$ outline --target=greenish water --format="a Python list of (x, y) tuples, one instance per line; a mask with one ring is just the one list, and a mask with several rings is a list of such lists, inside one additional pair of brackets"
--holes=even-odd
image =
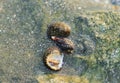
[[(76, 1), (70, 0), (58, 0), (60, 1), (53, 0), (49, 1), (45, 0), (1, 0), (0, 3), (0, 83), (119, 83), (120, 81), (120, 23), (120, 19), (119, 6), (114, 6), (110, 4), (101, 3), (103, 2), (98, 3), (88, 0), (89, 1), (75, 0)], [(47, 48), (51, 46), (55, 46), (55, 44), (47, 38), (46, 33), (47, 25), (56, 21), (61, 21), (66, 23), (70, 26), (72, 30), (71, 34), (69, 38), (75, 43), (75, 49), (73, 54), (69, 55), (65, 55), (63, 68), (60, 71), (56, 72), (49, 70), (43, 63), (43, 56), (44, 52)]]

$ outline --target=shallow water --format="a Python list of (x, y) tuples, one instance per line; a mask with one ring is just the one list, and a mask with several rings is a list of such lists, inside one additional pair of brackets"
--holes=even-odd
[[(80, 0), (41, 0), (1, 0), (0, 3), (0, 83), (119, 83), (120, 81), (120, 32), (120, 8), (119, 4), (112, 3), (108, 0), (86, 0), (88, 1)], [(43, 56), (46, 49), (51, 46), (56, 46), (52, 41), (48, 39), (46, 35), (47, 25), (56, 21), (61, 21), (66, 23), (70, 26), (72, 30), (71, 34), (69, 38), (73, 41), (75, 45), (75, 49), (73, 54), (69, 55), (65, 54), (63, 68), (59, 71), (55, 72), (50, 70), (44, 65), (43, 60)]]

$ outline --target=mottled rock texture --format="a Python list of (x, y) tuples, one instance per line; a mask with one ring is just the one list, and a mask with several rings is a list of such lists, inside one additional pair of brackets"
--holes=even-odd
[[(79, 0), (66, 0), (67, 1), (61, 0), (33, 0), (1, 0), (0, 3), (0, 82), (3, 83), (41, 83), (40, 79), (48, 83), (56, 83), (60, 82), (67, 83), (71, 82), (72, 83), (76, 82), (81, 83), (120, 83), (120, 13), (113, 10), (109, 10), (109, 8), (112, 8), (112, 5), (103, 6), (103, 4), (99, 4), (99, 6), (94, 3), (89, 1), (85, 3), (90, 5), (83, 4), (83, 0), (81, 0), (81, 5), (78, 4)], [(43, 63), (43, 54), (46, 48), (56, 45), (48, 39), (46, 33), (47, 27), (50, 23), (58, 21), (67, 23), (71, 28), (72, 32), (69, 38), (75, 43), (75, 51), (73, 54), (69, 55), (66, 54), (64, 58), (64, 63), (63, 67), (60, 72), (55, 72), (48, 69)], [(109, 7), (108, 9), (105, 7)]]

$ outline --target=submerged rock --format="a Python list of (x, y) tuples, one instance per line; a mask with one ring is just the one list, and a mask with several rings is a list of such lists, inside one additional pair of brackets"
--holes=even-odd
[[(57, 83), (56, 80), (62, 80), (58, 82), (62, 82), (67, 79), (66, 83), (74, 82), (77, 83), (76, 80), (74, 79), (79, 79), (81, 75), (91, 83), (110, 83), (112, 82), (119, 83), (120, 79), (120, 71), (119, 73), (120, 67), (120, 40), (120, 13), (118, 12), (98, 11), (98, 7), (95, 11), (86, 11), (85, 6), (90, 9), (93, 9), (97, 7), (94, 2), (91, 8), (91, 4), (87, 5), (84, 0), (67, 0), (65, 1), (69, 3), (64, 3), (65, 0), (2, 0), (0, 2), (0, 18), (1, 16), (0, 23), (0, 65), (0, 82), (5, 83), (12, 83), (16, 82), (18, 83), (35, 82), (29, 79), (33, 79), (38, 75), (42, 76), (39, 81), (40, 83), (45, 81)], [(71, 32), (72, 40), (76, 46), (75, 47), (75, 54), (82, 55), (91, 55), (89, 56), (81, 56), (84, 58), (78, 58), (71, 56), (67, 57), (66, 55), (64, 58), (65, 62), (62, 70), (58, 72), (52, 72), (44, 66), (43, 61), (43, 54), (45, 49), (54, 45), (50, 40), (50, 44), (47, 38), (45, 38), (46, 32), (46, 27), (48, 23), (53, 21), (63, 21), (70, 24), (72, 28)], [(77, 6), (83, 8), (78, 11), (73, 9)], [(82, 78), (78, 83), (84, 82)], [(54, 75), (53, 74), (54, 73), (56, 74), (56, 78), (53, 79)], [(74, 17), (80, 17), (76, 19), (74, 23)], [(84, 59), (86, 64), (82, 64), (85, 62), (80, 62)], [(36, 66), (39, 69), (33, 70)], [(76, 5), (77, 2), (81, 3), (81, 5), (79, 4)], [(59, 76), (60, 72), (61, 72), (62, 76)], [(105, 6), (101, 5), (102, 9)], [(105, 5), (109, 8), (111, 6)], [(13, 79), (13, 82), (9, 81)], [(86, 71), (81, 71), (81, 69), (84, 70)], [(84, 4), (80, 2), (84, 2)], [(66, 77), (69, 76), (69, 78)], [(65, 70), (64, 68), (65, 65)]]
[(95, 42), (88, 36), (90, 35), (79, 35), (79, 39), (75, 38), (75, 42), (76, 46), (75, 51), (77, 54), (84, 55), (88, 55), (92, 54), (95, 50)]
[[(76, 76), (72, 75), (74, 76), (64, 75), (60, 75), (52, 74), (54, 75), (49, 74), (49, 75), (38, 76), (37, 79), (39, 83), (42, 83), (40, 82), (45, 83), (89, 83), (89, 80), (84, 77)], [(46, 79), (43, 79), (44, 78)]]

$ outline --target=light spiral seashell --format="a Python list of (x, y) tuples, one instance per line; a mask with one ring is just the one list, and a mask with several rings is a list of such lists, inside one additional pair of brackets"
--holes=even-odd
[(61, 69), (63, 64), (63, 59), (64, 55), (63, 55), (58, 47), (52, 46), (54, 47), (50, 47), (45, 51), (44, 58), (45, 65), (49, 68), (56, 71)]

